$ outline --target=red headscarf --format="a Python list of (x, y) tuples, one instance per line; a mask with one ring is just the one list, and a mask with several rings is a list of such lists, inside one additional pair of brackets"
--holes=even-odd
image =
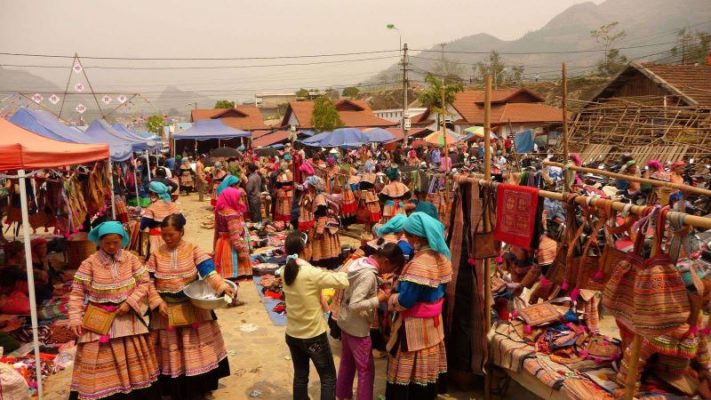
[(231, 187), (229, 187), (221, 193), (216, 202), (216, 206), (215, 207), (216, 211), (220, 211), (226, 208), (229, 208), (239, 213), (242, 213), (246, 211), (245, 205), (240, 202), (242, 191)]

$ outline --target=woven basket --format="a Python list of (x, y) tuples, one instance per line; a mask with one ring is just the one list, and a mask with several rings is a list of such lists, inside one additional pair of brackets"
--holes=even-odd
[(96, 245), (87, 239), (87, 233), (78, 233), (73, 235), (67, 242), (67, 250), (68, 268), (78, 268), (81, 263), (91, 255), (96, 252)]

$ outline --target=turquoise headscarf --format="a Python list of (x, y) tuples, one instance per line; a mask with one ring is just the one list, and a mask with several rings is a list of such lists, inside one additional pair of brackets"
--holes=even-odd
[(239, 178), (233, 175), (227, 175), (222, 181), (216, 190), (216, 193), (218, 197), (225, 189), (234, 185), (236, 185), (240, 182)]
[(388, 179), (392, 181), (398, 179), (400, 175), (400, 172), (398, 168), (392, 167), (390, 167), (385, 170), (385, 174), (388, 178)]
[(402, 233), (404, 225), (408, 218), (402, 214), (397, 214), (386, 222), (386, 223), (377, 229), (377, 236), (381, 237), (387, 234), (398, 233)]
[(88, 233), (88, 239), (95, 243), (98, 246), (102, 237), (111, 234), (117, 234), (122, 236), (122, 248), (128, 246), (130, 237), (123, 227), (122, 224), (117, 221), (107, 221), (98, 225)]
[(415, 212), (423, 212), (428, 215), (439, 221), (439, 217), (438, 212), (434, 204), (428, 201), (419, 201), (415, 209)]
[(154, 193), (158, 195), (159, 198), (167, 203), (171, 203), (171, 196), (168, 187), (164, 184), (160, 182), (156, 181), (152, 181), (149, 185), (149, 190)]
[(427, 239), (429, 247), (433, 250), (451, 259), (451, 253), (444, 239), (444, 225), (440, 222), (423, 212), (415, 212), (409, 216), (404, 224), (403, 229), (406, 233)]

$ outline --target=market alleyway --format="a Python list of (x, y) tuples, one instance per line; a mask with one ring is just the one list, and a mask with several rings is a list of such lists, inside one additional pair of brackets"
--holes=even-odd
[[(293, 371), (288, 349), (284, 341), (285, 327), (273, 325), (258, 295), (253, 281), (241, 281), (239, 291), (239, 298), (247, 304), (241, 307), (216, 310), (228, 350), (228, 354), (232, 375), (220, 381), (220, 388), (213, 393), (213, 400), (231, 400), (252, 399), (285, 400), (291, 399), (291, 386)], [(208, 201), (199, 204), (196, 195), (179, 198), (179, 206), (187, 218), (186, 238), (207, 250), (212, 248), (213, 231), (202, 227), (202, 222), (210, 218), (212, 212)], [(68, 369), (48, 378), (45, 391), (47, 400), (67, 400), (72, 371)], [(382, 400), (385, 389), (386, 359), (376, 359), (375, 397)], [(482, 389), (475, 392), (456, 392), (440, 397), (444, 399), (483, 399)], [(526, 399), (531, 396), (513, 382), (506, 398)], [(319, 398), (319, 383), (317, 374), (312, 366), (310, 384), (310, 394), (312, 398)], [(332, 349), (336, 359), (336, 367), (339, 362), (340, 342), (331, 338)], [(342, 242), (356, 241), (343, 235)]]

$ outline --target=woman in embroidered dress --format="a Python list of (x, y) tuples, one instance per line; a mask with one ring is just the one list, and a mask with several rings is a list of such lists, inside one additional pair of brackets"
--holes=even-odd
[(293, 176), (288, 163), (282, 162), (280, 169), (276, 178), (275, 190), (276, 200), (276, 207), (274, 211), (274, 219), (277, 221), (282, 221), (288, 224), (291, 220), (291, 210), (294, 193), (294, 187)]
[[(176, 214), (166, 217), (161, 225), (164, 243), (159, 249), (154, 249), (147, 263), (148, 269), (155, 279), (150, 291), (149, 303), (153, 313), (151, 324), (160, 370), (160, 385), (163, 396), (170, 396), (175, 400), (183, 400), (202, 399), (204, 395), (217, 388), (219, 379), (229, 376), (230, 372), (224, 341), (214, 312), (193, 307), (183, 292), (185, 287), (196, 280), (201, 279), (205, 280), (215, 293), (235, 296), (233, 290), (215, 270), (214, 263), (208, 254), (193, 244), (183, 240), (185, 219)], [(178, 305), (191, 308), (194, 319), (190, 325), (176, 327), (170, 326), (168, 317), (169, 309)]]
[(149, 242), (151, 251), (160, 247), (163, 243), (161, 236), (161, 232), (160, 225), (167, 216), (174, 214), (179, 214), (180, 212), (176, 204), (172, 202), (168, 187), (160, 182), (154, 181), (149, 184), (150, 198), (152, 203), (148, 207), (143, 210), (140, 226), (141, 231), (149, 228)]
[(406, 214), (406, 206), (405, 202), (411, 197), (410, 191), (408, 187), (400, 181), (400, 173), (398, 169), (394, 167), (391, 167), (384, 171), (390, 182), (384, 186), (379, 195), (380, 199), (383, 205), (381, 224), (386, 222), (395, 215), (400, 214)]
[(313, 205), (316, 194), (316, 189), (315, 185), (319, 184), (320, 178), (311, 175), (311, 176), (306, 177), (303, 187), (303, 192), (299, 201), (298, 231), (310, 233), (315, 223), (314, 209)]
[(215, 206), (217, 199), (217, 187), (221, 184), (223, 180), (228, 174), (224, 169), (222, 162), (218, 161), (214, 163), (214, 166), (211, 181), (212, 188), (211, 191), (211, 205)]
[(183, 192), (187, 194), (193, 191), (195, 186), (194, 183), (194, 178), (195, 172), (193, 171), (187, 158), (183, 158), (179, 171), (180, 173), (180, 186)]
[(365, 172), (361, 175), (358, 187), (359, 207), (362, 211), (363, 208), (367, 209), (368, 221), (358, 221), (362, 223), (365, 223), (366, 227), (365, 231), (370, 232), (372, 225), (378, 223), (382, 217), (380, 202), (375, 190), (375, 185), (377, 177), (374, 171), (374, 165), (371, 160), (365, 163)]
[(338, 234), (339, 227), (338, 222), (331, 213), (330, 208), (333, 203), (329, 202), (323, 190), (323, 180), (315, 176), (308, 178), (306, 184), (313, 188), (315, 192), (312, 208), (312, 212), (314, 216), (314, 224), (308, 236), (312, 239), (310, 244), (311, 260), (314, 263), (328, 263), (340, 256), (341, 252), (340, 238)]
[[(121, 249), (128, 244), (129, 237), (119, 222), (109, 221), (99, 225), (89, 233), (89, 238), (100, 247), (98, 251), (83, 261), (75, 275), (68, 303), (70, 328), (78, 336), (78, 342), (69, 399), (107, 399), (118, 400), (141, 399), (150, 400), (159, 398), (160, 394), (156, 383), (159, 373), (159, 368), (146, 323), (139, 317), (144, 315), (146, 298), (151, 285), (147, 271), (137, 256)], [(89, 305), (106, 311), (113, 312), (115, 316), (107, 333), (103, 335), (82, 328), (82, 320), (86, 311), (85, 298), (89, 300)]]
[(447, 365), (442, 318), (442, 308), (446, 284), (452, 279), (451, 254), (444, 240), (444, 225), (422, 212), (416, 212), (409, 216), (403, 227), (406, 237), (415, 250), (415, 256), (404, 267), (395, 285), (396, 294), (392, 295), (389, 300), (390, 309), (400, 312), (392, 328), (392, 334), (387, 347), (390, 355), (388, 364), (386, 394), (387, 400), (412, 399), (435, 399), (443, 390)]
[(215, 208), (215, 232), (216, 238), (214, 250), (216, 269), (219, 274), (225, 278), (230, 279), (252, 275), (252, 271), (247, 240), (245, 234), (243, 213), (247, 210), (243, 202), (243, 191), (230, 187), (221, 192)]

